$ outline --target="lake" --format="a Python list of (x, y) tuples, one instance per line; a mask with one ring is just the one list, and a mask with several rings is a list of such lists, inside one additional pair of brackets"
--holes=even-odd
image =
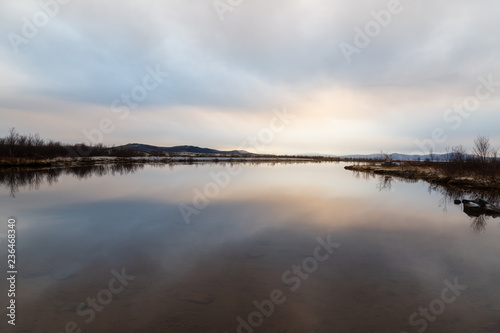
[(7, 262), (7, 220), (12, 217), (16, 220), (16, 327), (9, 326), (7, 314), (9, 282), (4, 278), (0, 283), (2, 312), (1, 332), (287, 332), (500, 332), (500, 220), (486, 216), (470, 217), (451, 200), (471, 198), (463, 193), (450, 193), (422, 182), (413, 183), (379, 176), (360, 175), (344, 170), (344, 163), (305, 164), (222, 164), (108, 166), (30, 173), (0, 175), (0, 205), (3, 222), (0, 255), (4, 272)]

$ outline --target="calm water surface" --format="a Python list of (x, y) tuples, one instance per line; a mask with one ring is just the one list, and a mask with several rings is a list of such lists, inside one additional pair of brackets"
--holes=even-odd
[[(489, 217), (471, 218), (438, 191), (432, 191), (423, 183), (386, 182), (378, 178), (358, 176), (343, 169), (344, 164), (291, 164), (279, 165), (240, 166), (239, 174), (227, 177), (230, 165), (182, 165), (167, 167), (104, 168), (6, 176), (0, 178), (1, 233), (6, 235), (9, 216), (17, 219), (17, 316), (15, 328), (7, 324), (6, 313), (8, 285), (4, 277), (0, 283), (2, 316), (0, 332), (132, 332), (302, 332), (500, 332), (500, 233), (499, 220)], [(7, 241), (0, 237), (1, 268), (6, 276)]]

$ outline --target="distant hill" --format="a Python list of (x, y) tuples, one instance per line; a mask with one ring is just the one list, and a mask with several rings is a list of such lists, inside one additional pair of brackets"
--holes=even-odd
[[(344, 155), (318, 154), (317, 153), (311, 153), (307, 154), (301, 154), (301, 156), (311, 156), (334, 157), (350, 159), (385, 159), (386, 155), (378, 153), (379, 154), (366, 154)], [(412, 154), (404, 154), (394, 153), (387, 155), (393, 160), (401, 160), (399, 161), (411, 160), (415, 161), (419, 160), (423, 161), (427, 160), (431, 160), (431, 156), (428, 154), (424, 155)], [(434, 154), (432, 160), (437, 161), (446, 161), (451, 157), (451, 153), (446, 154)]]
[[(139, 152), (152, 153), (179, 153), (202, 154), (225, 155), (231, 155), (250, 156), (255, 154), (242, 150), (223, 151), (214, 149), (187, 145), (182, 146), (162, 147), (137, 143), (130, 143), (125, 145), (119, 146), (112, 148), (116, 150), (118, 149), (131, 150)], [(301, 154), (297, 156), (311, 156), (334, 157), (352, 159), (385, 159), (386, 155), (381, 153), (375, 154), (337, 155), (313, 153)], [(405, 154), (393, 153), (388, 156), (393, 160), (401, 160), (399, 161), (412, 160), (414, 161), (419, 160), (423, 161), (427, 160), (431, 160), (431, 156), (428, 154), (424, 155), (410, 154)], [(434, 154), (432, 160), (437, 161), (448, 161), (452, 153), (447, 154)]]
[(113, 149), (124, 149), (137, 151), (149, 153), (153, 152), (160, 153), (184, 153), (207, 154), (232, 155), (252, 155), (252, 153), (242, 150), (223, 151), (214, 149), (197, 147), (198, 146), (191, 146), (187, 145), (183, 146), (161, 147), (150, 145), (135, 143), (128, 144), (112, 148)]

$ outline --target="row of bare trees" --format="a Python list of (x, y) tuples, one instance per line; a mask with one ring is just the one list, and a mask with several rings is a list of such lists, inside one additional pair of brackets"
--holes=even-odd
[(31, 158), (38, 159), (38, 158), (73, 157), (80, 156), (84, 157), (101, 156), (109, 156), (112, 152), (114, 156), (128, 156), (133, 153), (123, 150), (111, 150), (101, 144), (93, 146), (88, 146), (84, 144), (78, 144), (72, 145), (63, 143), (59, 141), (49, 140), (44, 140), (37, 134), (22, 135), (17, 132), (15, 128), (10, 128), (7, 136), (0, 139), (0, 157)]
[(471, 176), (495, 179), (500, 175), (499, 149), (491, 145), (489, 137), (485, 136), (478, 136), (474, 141), (474, 145), (471, 152), (469, 153), (466, 148), (460, 145), (447, 149), (448, 153), (448, 162), (441, 164), (441, 168), (446, 175), (453, 176)]

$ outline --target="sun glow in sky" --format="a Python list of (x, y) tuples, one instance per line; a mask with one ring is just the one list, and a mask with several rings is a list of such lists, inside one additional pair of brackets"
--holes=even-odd
[(5, 136), (10, 126), (22, 133), (39, 133), (42, 137), (73, 143), (87, 141), (118, 145), (134, 142), (163, 146), (192, 145), (222, 149), (238, 149), (243, 142), (269, 128), (277, 110), (290, 114), (290, 120), (264, 144), (247, 149), (255, 152), (295, 154), (306, 153), (345, 154), (388, 152), (425, 153), (431, 147), (437, 152), (460, 143), (469, 148), (475, 135), (488, 135), (494, 145), (499, 146), (500, 46), (498, 40), (500, 3), (496, 1), (439, 0), (430, 2), (402, 0), (369, 1), (325, 0), (309, 1), (299, 0), (253, 1), (201, 0), (98, 1), (60, 0), (24, 1), (4, 0), (0, 4), (0, 136)]

